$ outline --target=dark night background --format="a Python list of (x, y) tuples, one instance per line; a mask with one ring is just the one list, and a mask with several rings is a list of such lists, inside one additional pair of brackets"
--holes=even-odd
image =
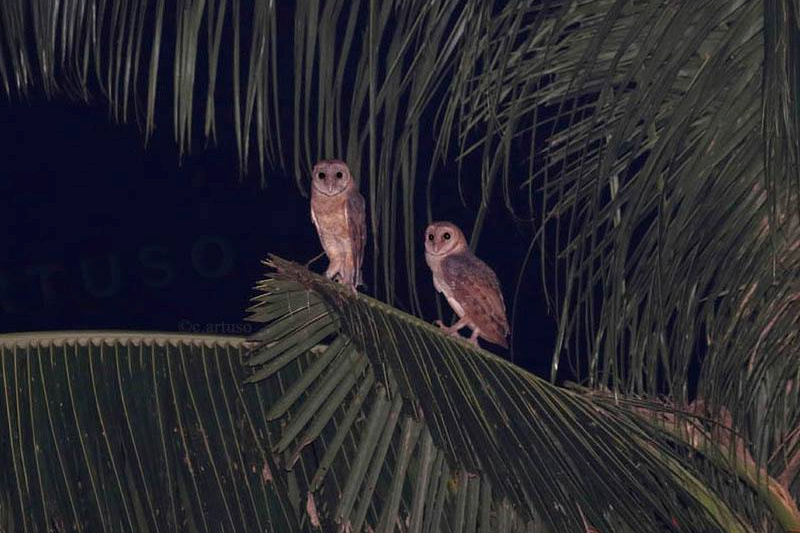
[[(135, 123), (115, 124), (98, 90), (89, 105), (61, 96), (49, 100), (40, 94), (10, 100), (0, 98), (0, 193), (3, 197), (0, 212), (0, 332), (98, 329), (248, 334), (254, 326), (244, 320), (255, 283), (264, 276), (265, 268), (260, 262), (269, 252), (304, 263), (322, 251), (309, 216), (308, 199), (302, 196), (287, 171), (269, 169), (262, 188), (255, 163), (245, 177), (238, 176), (229, 98), (218, 94), (217, 110), (219, 142), (207, 145), (196, 135), (191, 154), (181, 160), (173, 135), (171, 92), (162, 91), (157, 109), (155, 135), (145, 148), (143, 133)], [(524, 274), (513, 333), (514, 361), (540, 375), (548, 375), (557, 324), (546, 308), (537, 255)], [(498, 198), (492, 207), (476, 253), (495, 269), (502, 283), (510, 320), (514, 287), (531, 237), (530, 228), (515, 223)], [(456, 191), (455, 169), (444, 168), (433, 190), (435, 218), (456, 221), (469, 235), (477, 208), (478, 195), (467, 193), (469, 205), (463, 206)], [(418, 273), (426, 321), (435, 319), (434, 290), (420, 239)], [(462, 167), (464, 183), (477, 181), (479, 170)], [(368, 284), (372, 278), (369, 245), (364, 277)], [(311, 266), (318, 271), (325, 270), (325, 258)], [(421, 218), (416, 222), (420, 236), (427, 221)], [(417, 183), (424, 194), (424, 174)], [(451, 313), (442, 299), (446, 320)], [(166, 70), (161, 82), (172, 82)], [(291, 123), (285, 119), (284, 132), (290, 131)]]

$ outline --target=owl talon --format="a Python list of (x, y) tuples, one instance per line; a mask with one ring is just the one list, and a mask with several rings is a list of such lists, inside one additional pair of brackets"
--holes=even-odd
[(458, 331), (461, 327), (458, 322), (452, 326), (445, 326), (441, 320), (435, 320), (434, 324), (438, 326), (445, 335), (458, 338), (462, 338)]
[(478, 338), (480, 334), (480, 329), (472, 325), (472, 333), (468, 340), (469, 340), (470, 344), (471, 342), (475, 347), (480, 348), (480, 346), (478, 342)]
[(459, 330), (468, 325), (468, 323), (465, 319), (461, 318), (451, 326), (445, 326), (441, 321), (437, 321), (440, 328), (447, 334), (451, 336), (460, 337)]

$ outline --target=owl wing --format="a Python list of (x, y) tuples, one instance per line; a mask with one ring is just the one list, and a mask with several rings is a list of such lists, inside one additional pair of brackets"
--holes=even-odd
[(441, 263), (444, 280), (450, 286), (453, 297), (463, 308), (465, 317), (476, 325), (485, 339), (501, 346), (507, 347), (506, 338), (509, 332), (505, 306), (498, 278), (492, 269), (478, 258), (470, 253), (447, 256)]
[(363, 197), (359, 192), (354, 190), (349, 196), (345, 205), (345, 212), (350, 243), (355, 264), (356, 272), (356, 284), (361, 284), (361, 266), (363, 262), (366, 237), (366, 220), (365, 201)]

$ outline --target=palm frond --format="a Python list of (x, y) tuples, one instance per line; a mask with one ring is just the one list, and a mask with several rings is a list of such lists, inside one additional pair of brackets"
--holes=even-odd
[[(790, 491), (797, 466), (792, 464), (772, 464), (769, 468), (760, 466), (751, 455), (749, 444), (733, 424), (733, 418), (725, 408), (714, 412), (702, 401), (696, 401), (683, 410), (674, 405), (647, 399), (623, 397), (606, 392), (570, 385), (571, 389), (578, 390), (585, 396), (611, 410), (621, 409), (638, 415), (642, 422), (662, 430), (693, 453), (695, 457), (687, 456), (688, 460), (702, 467), (704, 463), (713, 465), (703, 477), (708, 484), (724, 494), (733, 491), (750, 493), (753, 497), (748, 505), (741, 505), (742, 497), (736, 498), (740, 502), (737, 512), (748, 517), (750, 522), (756, 524), (768, 523), (782, 531), (794, 531), (800, 528), (800, 513), (795, 492)], [(741, 483), (730, 483), (733, 477), (737, 478)]]
[(240, 386), (243, 370), (239, 363), (243, 339), (234, 338), (119, 332), (70, 332), (0, 335), (1, 425), (2, 489), (0, 497), (0, 527), (5, 531), (232, 531), (275, 532), (300, 531), (287, 487), (273, 473), (276, 468), (265, 441), (262, 389)]
[[(166, 72), (172, 71), (174, 131), (182, 151), (190, 146), (196, 108), (205, 101), (205, 134), (214, 138), (217, 109), (231, 109), (242, 169), (255, 142), (261, 167), (282, 158), (279, 100), (288, 85), (293, 93), (293, 166), (299, 186), (313, 159), (343, 154), (368, 187), (375, 293), (391, 304), (403, 292), (397, 266), (403, 265), (409, 310), (420, 315), (416, 278), (419, 176), (427, 173), (429, 194), (438, 160), (457, 156), (459, 163), (470, 162), (468, 176), (480, 187), (481, 199), (471, 236), (474, 247), (496, 190), (519, 217), (546, 221), (540, 256), (559, 258), (550, 281), (559, 316), (559, 340), (553, 361), (553, 377), (566, 358), (590, 384), (609, 386), (624, 393), (667, 393), (685, 405), (696, 395), (731, 412), (762, 462), (795, 428), (796, 396), (786, 392), (799, 377), (795, 303), (800, 185), (798, 131), (798, 10), (796, 0), (665, 2), (658, 0), (525, 0), (516, 2), (313, 0), (296, 3), (292, 39), (280, 39), (275, 2), (242, 6), (239, 0), (114, 0), (11, 0), (0, 3), (0, 83), (7, 95), (25, 95), (35, 86), (89, 98), (89, 87), (99, 87), (119, 120), (138, 113), (138, 90), (146, 91), (145, 125), (149, 135)], [(278, 72), (279, 45), (294, 42), (293, 72)], [(698, 365), (703, 376), (696, 388), (689, 376)], [(461, 182), (438, 184), (456, 192)], [(174, 36), (171, 57), (163, 44)], [(207, 51), (208, 66), (197, 61)]]
[[(450, 100), (448, 113), (460, 111), (466, 143), (472, 130), (478, 138), (463, 151), (479, 150), (490, 161), (508, 160), (514, 139), (530, 142), (529, 178), (523, 184), (538, 199), (541, 215), (552, 228), (541, 241), (543, 256), (556, 255), (560, 264), (552, 271), (560, 322), (552, 372), (554, 379), (564, 356), (588, 383), (632, 394), (669, 394), (685, 405), (696, 396), (731, 412), (760, 462), (766, 460), (771, 444), (796, 429), (797, 394), (787, 393), (800, 371), (796, 305), (800, 194), (798, 163), (798, 55), (800, 51), (797, 4), (791, 1), (705, 1), (689, 3), (611, 1), (557, 2), (514, 7), (499, 13), (491, 36), (477, 42), (471, 55), (494, 58), (484, 72), (467, 62), (462, 78), (474, 80), (471, 106)], [(695, 386), (690, 369), (700, 367), (701, 377)], [(508, 182), (506, 191), (521, 184)]]
[[(204, 94), (204, 131), (206, 139), (216, 139), (217, 101), (221, 96), (225, 100), (226, 124), (232, 121), (238, 148), (241, 168), (246, 170), (251, 145), (255, 144), (262, 172), (266, 161), (283, 164), (278, 102), (277, 59), (276, 3), (254, 2), (243, 11), (239, 0), (180, 0), (173, 2), (142, 0), (13, 0), (0, 3), (0, 85), (7, 97), (26, 96), (40, 86), (48, 97), (63, 93), (88, 102), (97, 89), (107, 101), (114, 119), (123, 122), (133, 119), (144, 124), (146, 139), (151, 136), (155, 128), (156, 107), (171, 92), (174, 135), (181, 155), (191, 149), (195, 119), (201, 108), (194, 99)], [(243, 29), (251, 37), (246, 56), (240, 44)], [(245, 74), (247, 82), (243, 91), (240, 80)], [(249, 67), (242, 73), (243, 57)], [(219, 78), (233, 83), (218, 83)], [(256, 143), (250, 139), (255, 130)], [(171, 38), (174, 44), (164, 43)]]
[[(674, 437), (629, 410), (604, 405), (552, 385), (487, 352), (443, 335), (437, 328), (368, 297), (354, 294), (298, 265), (274, 257), (267, 263), (276, 269), (258, 286), (260, 291), (250, 319), (266, 325), (250, 339), (252, 350), (244, 361), (254, 368), (250, 382), (278, 384), (283, 396), (265, 415), (281, 428), (272, 447), (283, 456), (285, 469), (299, 480), (323, 527), (362, 531), (366, 524), (378, 531), (391, 530), (397, 522), (414, 531), (476, 531), (516, 531), (520, 530), (585, 531), (588, 523), (600, 531), (670, 531), (674, 520), (689, 531), (755, 531), (738, 512), (740, 502), (753, 494), (727, 495), (727, 501), (707, 486)], [(323, 341), (328, 346), (308, 360), (299, 355)], [(284, 371), (299, 368), (298, 376), (290, 384), (282, 379)]]

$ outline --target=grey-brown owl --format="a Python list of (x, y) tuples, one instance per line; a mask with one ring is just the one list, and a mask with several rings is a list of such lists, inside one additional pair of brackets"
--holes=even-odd
[(434, 222), (428, 226), (425, 232), (425, 259), (432, 271), (434, 285), (437, 291), (444, 294), (449, 304), (459, 317), (459, 321), (447, 328), (438, 320), (437, 324), (450, 334), (457, 335), (461, 328), (468, 327), (473, 331), (469, 341), (478, 346), (477, 336), (500, 346), (506, 347), (509, 330), (505, 306), (498, 278), (492, 269), (470, 251), (464, 235), (458, 227), (449, 222)]
[(325, 274), (329, 278), (354, 288), (362, 283), (361, 268), (363, 261), (366, 238), (366, 224), (365, 201), (360, 193), (347, 165), (339, 160), (322, 160), (314, 166), (312, 176), (311, 217), (319, 236), (323, 248), (330, 262)]

